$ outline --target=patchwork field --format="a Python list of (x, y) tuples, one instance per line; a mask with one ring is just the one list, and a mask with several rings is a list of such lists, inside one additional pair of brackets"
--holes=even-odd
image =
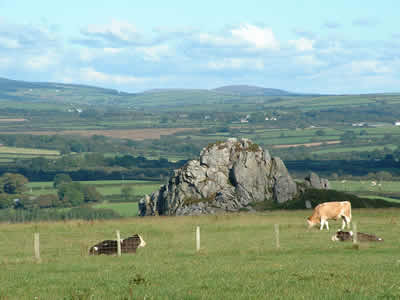
[(181, 131), (195, 130), (192, 128), (158, 128), (152, 129), (144, 129), (108, 130), (71, 130), (49, 131), (34, 131), (12, 132), (0, 132), (0, 134), (20, 134), (43, 135), (73, 135), (90, 136), (97, 135), (111, 137), (116, 138), (136, 140), (153, 139), (159, 139), (163, 135), (171, 135)]
[[(1, 299), (56, 299), (84, 299), (398, 299), (400, 295), (399, 273), (400, 269), (400, 211), (396, 209), (353, 209), (353, 218), (357, 223), (359, 231), (375, 234), (383, 238), (385, 242), (361, 244), (355, 248), (351, 243), (331, 242), (332, 231), (306, 230), (305, 219), (311, 211), (277, 211), (260, 214), (237, 214), (195, 217), (158, 217), (134, 218), (115, 221), (100, 221), (90, 222), (78, 221), (51, 223), (2, 224), (1, 238), (8, 243), (0, 243), (0, 263)], [(122, 238), (139, 232), (148, 244), (135, 254), (126, 254), (122, 256), (88, 256), (88, 248), (99, 241), (116, 238), (116, 230), (120, 230)], [(41, 263), (37, 263), (34, 258), (33, 239), (34, 232), (40, 233), (40, 249)], [(198, 253), (195, 249), (195, 226), (201, 226), (201, 247)], [(280, 249), (277, 248), (274, 224), (279, 224), (279, 234)], [(339, 222), (331, 221), (332, 229), (339, 227)]]
[[(365, 197), (366, 196), (370, 197), (386, 195), (386, 198), (392, 201), (400, 201), (400, 182), (396, 181), (388, 181), (366, 180), (342, 180), (340, 181), (330, 181), (331, 187), (336, 190), (352, 193), (361, 196)], [(389, 198), (390, 196), (395, 198)]]
[[(158, 189), (162, 182), (153, 181), (127, 180), (102, 180), (98, 181), (80, 181), (80, 183), (85, 184), (96, 186), (96, 190), (104, 196), (121, 195), (121, 192), (124, 187), (130, 187), (132, 195), (138, 197), (148, 194)], [(45, 194), (56, 194), (58, 190), (53, 187), (53, 182), (31, 182), (27, 185), (31, 194), (37, 196)]]

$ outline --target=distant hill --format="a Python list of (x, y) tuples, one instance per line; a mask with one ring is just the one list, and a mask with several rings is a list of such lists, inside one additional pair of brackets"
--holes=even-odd
[(39, 82), (30, 82), (0, 78), (0, 100), (27, 102), (39, 102), (62, 103), (96, 104), (113, 103), (120, 98), (135, 95), (122, 92), (116, 90), (84, 85), (59, 83)]
[(288, 96), (299, 95), (294, 93), (279, 89), (267, 88), (260, 87), (256, 86), (242, 85), (227, 85), (229, 86), (225, 86), (214, 89), (214, 91), (227, 94), (231, 94), (243, 96)]

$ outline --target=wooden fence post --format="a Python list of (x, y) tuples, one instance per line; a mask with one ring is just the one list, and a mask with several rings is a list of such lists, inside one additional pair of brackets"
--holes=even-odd
[(121, 256), (121, 244), (120, 231), (118, 230), (116, 230), (117, 240), (117, 255), (120, 256)]
[(200, 249), (200, 228), (198, 225), (196, 228), (196, 251), (198, 252)]
[(357, 234), (357, 224), (358, 223), (354, 222), (352, 228), (353, 226), (353, 243), (356, 244), (358, 243)]
[(39, 233), (34, 233), (34, 248), (35, 258), (38, 263), (42, 262), (41, 261), (40, 254), (40, 242)]
[(280, 249), (280, 244), (279, 229), (279, 224), (275, 224), (274, 226), (275, 232), (276, 248), (279, 249)]

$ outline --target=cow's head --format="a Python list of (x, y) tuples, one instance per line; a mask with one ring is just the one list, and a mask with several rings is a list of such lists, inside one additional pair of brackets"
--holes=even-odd
[(334, 241), (345, 241), (352, 240), (353, 234), (353, 232), (352, 231), (346, 232), (339, 229), (336, 233), (336, 234), (332, 236), (331, 240)]
[(96, 246), (94, 246), (90, 248), (89, 253), (89, 254), (94, 255), (98, 254), (98, 252), (99, 248)]
[(313, 227), (318, 223), (314, 221), (311, 216), (307, 218), (308, 229), (312, 228)]

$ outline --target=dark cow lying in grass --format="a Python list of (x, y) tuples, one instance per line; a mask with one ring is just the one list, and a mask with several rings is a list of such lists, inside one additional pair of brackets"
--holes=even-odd
[[(355, 234), (351, 231), (347, 232), (340, 230), (338, 230), (334, 236), (331, 237), (332, 241), (353, 241), (354, 235)], [(357, 241), (363, 242), (378, 241), (383, 241), (383, 239), (371, 234), (361, 233), (362, 232), (357, 232)]]
[[(98, 255), (105, 254), (110, 255), (117, 254), (118, 250), (118, 245), (116, 240), (105, 240), (91, 247), (89, 251), (89, 255)], [(135, 253), (137, 248), (145, 247), (146, 243), (140, 235), (136, 234), (132, 236), (125, 239), (120, 239), (121, 247), (121, 253)]]

